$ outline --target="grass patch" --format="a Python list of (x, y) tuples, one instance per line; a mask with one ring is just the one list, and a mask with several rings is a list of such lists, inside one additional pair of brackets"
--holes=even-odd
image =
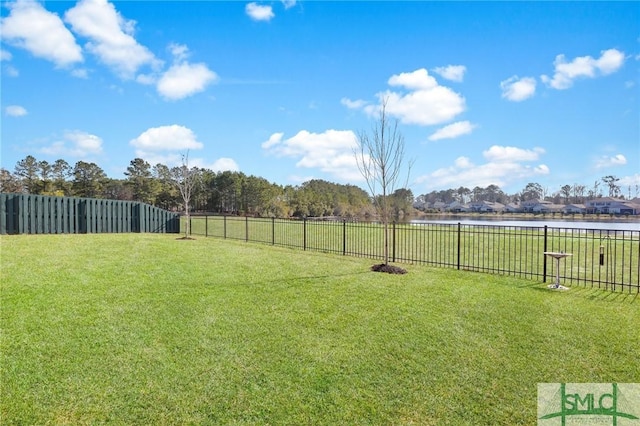
[(108, 422), (119, 424), (352, 424), (535, 424), (537, 382), (637, 382), (640, 376), (638, 326), (640, 319), (637, 296), (575, 287), (567, 292), (550, 292), (544, 284), (507, 277), (414, 266), (404, 275), (370, 273), (371, 260), (313, 253), (219, 239), (175, 240), (175, 236), (139, 234), (27, 235), (1, 236), (0, 341), (1, 424), (90, 424)]

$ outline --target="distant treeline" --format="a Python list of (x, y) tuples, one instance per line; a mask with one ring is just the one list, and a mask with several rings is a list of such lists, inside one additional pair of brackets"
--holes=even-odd
[[(197, 183), (192, 199), (191, 211), (197, 212), (219, 213), (273, 217), (314, 217), (325, 216), (362, 217), (376, 215), (370, 195), (358, 186), (338, 184), (322, 180), (311, 180), (296, 186), (288, 185), (284, 186), (272, 183), (263, 178), (230, 171), (217, 172), (207, 169), (193, 168), (197, 177)], [(97, 164), (81, 161), (72, 166), (60, 158), (51, 164), (46, 161), (39, 161), (31, 155), (17, 163), (13, 172), (0, 168), (0, 193), (26, 193), (59, 196), (70, 196), (140, 201), (168, 210), (183, 210), (183, 200), (173, 180), (172, 169), (162, 163), (152, 166), (143, 159), (137, 158), (131, 161), (122, 179), (109, 178)], [(393, 201), (397, 214), (402, 215), (412, 210), (413, 196), (410, 190), (400, 189), (390, 197)]]
[[(317, 217), (321, 216), (364, 217), (375, 215), (375, 209), (370, 195), (358, 186), (339, 184), (321, 180), (311, 180), (295, 186), (289, 185), (284, 186), (272, 183), (263, 178), (232, 171), (217, 172), (202, 168), (194, 170), (198, 181), (192, 199), (191, 211), (274, 217)], [(13, 172), (0, 167), (0, 192), (82, 197), (140, 201), (168, 210), (183, 210), (182, 199), (173, 179), (172, 169), (162, 163), (153, 166), (138, 157), (131, 161), (122, 179), (109, 178), (96, 163), (79, 161), (72, 166), (63, 159), (59, 159), (52, 163), (41, 161), (30, 155), (17, 162)], [(440, 201), (446, 203), (457, 201), (462, 203), (488, 201), (505, 204), (533, 199), (548, 200), (559, 204), (578, 203), (605, 195), (621, 198), (638, 196), (639, 186), (621, 188), (616, 176), (606, 176), (589, 187), (579, 184), (565, 185), (553, 192), (537, 183), (528, 183), (524, 189), (514, 194), (506, 194), (497, 186), (452, 189), (436, 191), (416, 196), (409, 189), (399, 189), (389, 196), (396, 216), (409, 215), (414, 211), (412, 206), (415, 200), (422, 203)]]

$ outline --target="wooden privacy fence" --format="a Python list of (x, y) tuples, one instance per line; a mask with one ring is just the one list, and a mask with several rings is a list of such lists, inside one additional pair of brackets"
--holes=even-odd
[(0, 234), (58, 234), (89, 233), (121, 233), (138, 232), (161, 233), (179, 233), (180, 222), (179, 215), (141, 202), (70, 197), (56, 197), (26, 194), (0, 194)]

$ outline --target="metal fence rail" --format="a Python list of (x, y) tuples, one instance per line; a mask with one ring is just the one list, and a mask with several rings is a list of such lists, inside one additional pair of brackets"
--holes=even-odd
[[(390, 261), (421, 264), (480, 272), (515, 276), (533, 280), (552, 281), (558, 272), (562, 282), (615, 291), (640, 293), (640, 231), (563, 228), (484, 225), (443, 224), (439, 223), (390, 224)], [(256, 242), (293, 248), (377, 259), (383, 259), (383, 228), (381, 224), (345, 221), (298, 220), (228, 216), (196, 216), (191, 218), (192, 234)], [(572, 254), (560, 262), (560, 269), (543, 253), (556, 251)]]

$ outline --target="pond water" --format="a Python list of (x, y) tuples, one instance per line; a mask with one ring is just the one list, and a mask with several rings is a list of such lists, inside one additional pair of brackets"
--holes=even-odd
[(596, 220), (586, 221), (551, 219), (510, 219), (502, 217), (498, 218), (490, 217), (466, 217), (448, 216), (441, 219), (436, 217), (427, 219), (411, 220), (411, 224), (437, 223), (444, 224), (455, 224), (460, 223), (463, 225), (490, 225), (503, 226), (526, 227), (542, 227), (546, 226), (556, 228), (590, 229), (603, 230), (617, 230), (640, 231), (640, 222), (626, 219), (618, 222), (610, 220), (594, 221)]

